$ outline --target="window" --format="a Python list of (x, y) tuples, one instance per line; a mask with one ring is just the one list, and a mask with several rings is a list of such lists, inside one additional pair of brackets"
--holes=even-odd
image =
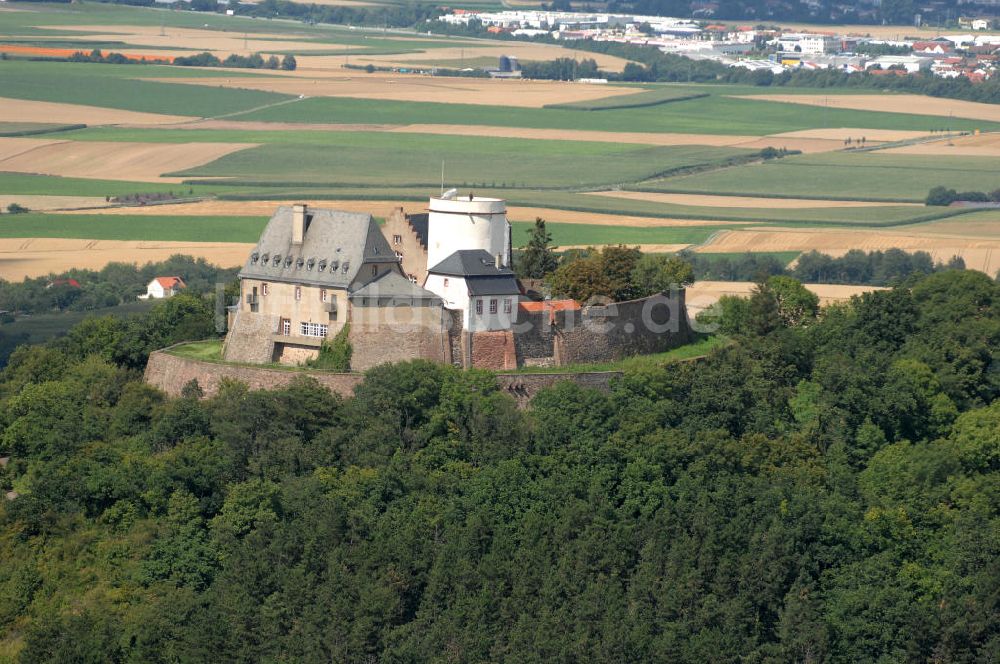
[(478, 315), (482, 315), (483, 311), (483, 303), (481, 299), (477, 299), (479, 300), (476, 300), (476, 314)]
[(321, 289), (320, 292), (320, 298), (322, 302), (327, 302), (328, 298), (328, 294), (326, 289)]
[(268, 284), (266, 283), (262, 283), (261, 288), (261, 294), (264, 296), (268, 295)]
[(402, 240), (402, 236), (397, 234), (398, 235), (393, 235), (393, 245), (397, 245), (401, 244)]
[(450, 286), (449, 285), (449, 280), (448, 278), (444, 278), (443, 282), (443, 286), (446, 287)]
[(291, 324), (290, 319), (282, 319), (282, 334), (285, 336), (289, 336), (291, 333)]
[(302, 336), (315, 337), (327, 337), (328, 326), (324, 324), (302, 322), (300, 325), (300, 332)]
[(491, 299), (490, 301), (489, 310), (490, 314), (496, 314), (498, 311), (498, 299)]
[(378, 272), (378, 265), (373, 265), (371, 271), (372, 277), (377, 276)]
[(508, 298), (504, 300), (504, 313), (506, 314), (510, 314), (512, 310), (512, 300)]
[(301, 300), (301, 287), (297, 286), (295, 288), (294, 294), (296, 302), (297, 301)]

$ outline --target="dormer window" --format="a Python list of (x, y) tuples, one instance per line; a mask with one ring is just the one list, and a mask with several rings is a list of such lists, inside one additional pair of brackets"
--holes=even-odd
[(339, 266), (339, 261), (337, 260), (332, 260), (330, 264), (330, 273), (334, 273), (338, 270)]
[(284, 266), (286, 269), (290, 267), (291, 267), (292, 264), (294, 259), (290, 255), (285, 258)]
[(257, 263), (259, 259), (259, 255), (256, 251), (251, 254), (251, 264), (255, 264)]
[(303, 258), (299, 257), (296, 261), (296, 265), (295, 266), (297, 270), (302, 268), (305, 262)]
[(310, 271), (314, 268), (316, 261), (314, 258), (310, 258), (306, 263), (306, 269)]
[(279, 254), (275, 254), (272, 261), (273, 265), (276, 267), (280, 266), (281, 262), (281, 255)]
[(350, 261), (345, 261), (342, 268), (342, 272), (346, 274), (349, 271), (350, 267)]
[(318, 267), (318, 271), (321, 272), (325, 271), (327, 265), (327, 261), (328, 260), (324, 259), (319, 261)]
[(270, 257), (269, 253), (265, 253), (261, 256), (261, 260), (262, 264), (266, 266), (269, 261), (269, 257)]

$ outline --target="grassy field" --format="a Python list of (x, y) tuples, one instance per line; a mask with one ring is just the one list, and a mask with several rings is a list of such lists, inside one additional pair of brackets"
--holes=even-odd
[[(251, 109), (295, 98), (287, 95), (249, 90), (177, 84), (137, 80), (105, 73), (104, 68), (114, 68), (110, 65), (79, 63), (50, 63), (7, 60), (0, 62), (0, 78), (3, 82), (1, 94), (6, 97), (39, 101), (71, 103), (161, 114), (212, 117)], [(134, 75), (157, 76), (150, 66), (123, 65)]]
[[(704, 242), (714, 233), (728, 227), (716, 226), (671, 227), (631, 227), (549, 222), (545, 225), (555, 246), (622, 244), (634, 245), (643, 244), (699, 244)], [(512, 242), (515, 247), (525, 246), (534, 223), (525, 222), (512, 222)]]
[(4, 215), (0, 220), (0, 238), (70, 238), (108, 240), (188, 241), (208, 242), (240, 242), (255, 243), (267, 221), (266, 217), (196, 216), (140, 216), (106, 215), (44, 214), (29, 213), (18, 215)]
[(589, 187), (639, 181), (668, 170), (719, 162), (732, 157), (753, 154), (751, 150), (694, 146), (648, 148), (633, 144), (464, 137), (427, 134), (394, 134), (375, 132), (328, 132), (314, 144), (270, 144), (229, 154), (215, 161), (174, 175), (189, 177), (226, 177), (273, 186), (288, 182), (326, 185), (433, 186), (440, 183), (442, 161), (451, 181), (480, 186), (559, 187)]
[(10, 172), (0, 172), (0, 195), (50, 195), (73, 196), (121, 196), (140, 193), (163, 193), (172, 192), (181, 197), (210, 195), (234, 190), (234, 188), (223, 185), (185, 185), (169, 183), (148, 183), (80, 178), (71, 178)]
[(962, 191), (991, 191), (1000, 187), (1000, 179), (997, 175), (1000, 159), (981, 157), (941, 157), (881, 154), (877, 152), (860, 153), (835, 153), (799, 156), (701, 174), (670, 178), (642, 184), (642, 188), (654, 191), (817, 198), (844, 198), (879, 201), (922, 201), (931, 187), (942, 185)]
[(594, 111), (598, 111), (655, 106), (667, 103), (688, 100), (701, 95), (710, 94), (707, 89), (692, 87), (687, 88), (677, 87), (658, 87), (654, 89), (649, 89), (630, 95), (607, 97), (600, 99), (562, 104), (554, 104), (544, 108)]
[(178, 356), (205, 361), (222, 361), (222, 340), (206, 340), (204, 341), (186, 343), (173, 348), (168, 352)]
[[(538, 128), (614, 131), (687, 133), (730, 135), (762, 135), (815, 128), (844, 127), (929, 131), (943, 127), (941, 117), (822, 108), (783, 103), (734, 98), (713, 94), (708, 97), (642, 108), (621, 109), (596, 113), (582, 113), (572, 110), (548, 108), (538, 109), (480, 105), (316, 97), (285, 105), (239, 114), (235, 119), (306, 123), (467, 124)], [(1000, 124), (954, 119), (950, 121), (954, 130), (1000, 130)]]

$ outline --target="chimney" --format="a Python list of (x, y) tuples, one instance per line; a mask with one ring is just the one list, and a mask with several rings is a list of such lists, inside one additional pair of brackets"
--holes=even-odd
[(306, 228), (306, 218), (307, 208), (306, 204), (295, 204), (293, 207), (292, 232), (292, 246), (299, 246), (303, 244)]
[(497, 270), (501, 270), (503, 268), (502, 255), (500, 254), (496, 254), (495, 259), (495, 266)]

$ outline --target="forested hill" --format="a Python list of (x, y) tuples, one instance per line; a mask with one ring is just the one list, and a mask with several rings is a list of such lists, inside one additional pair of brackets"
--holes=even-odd
[[(162, 334), (121, 357), (107, 334), (130, 338), (129, 329), (91, 327), (48, 346), (18, 350), (0, 376), (0, 447), (12, 458), (2, 479), (21, 495), (0, 507), (0, 658), (32, 662), (989, 662), (1000, 654), (1000, 286), (978, 272), (948, 270), (903, 288), (871, 293), (815, 318), (807, 312), (791, 316), (783, 294), (763, 286), (744, 311), (743, 334), (704, 362), (628, 372), (609, 395), (564, 384), (539, 395), (526, 413), (498, 390), (492, 375), (417, 362), (375, 369), (350, 400), (342, 400), (305, 381), (278, 392), (251, 392), (230, 384), (215, 398), (199, 400), (196, 385), (173, 401), (140, 382), (136, 358)], [(199, 312), (189, 304), (159, 315), (159, 324), (197, 330)]]

